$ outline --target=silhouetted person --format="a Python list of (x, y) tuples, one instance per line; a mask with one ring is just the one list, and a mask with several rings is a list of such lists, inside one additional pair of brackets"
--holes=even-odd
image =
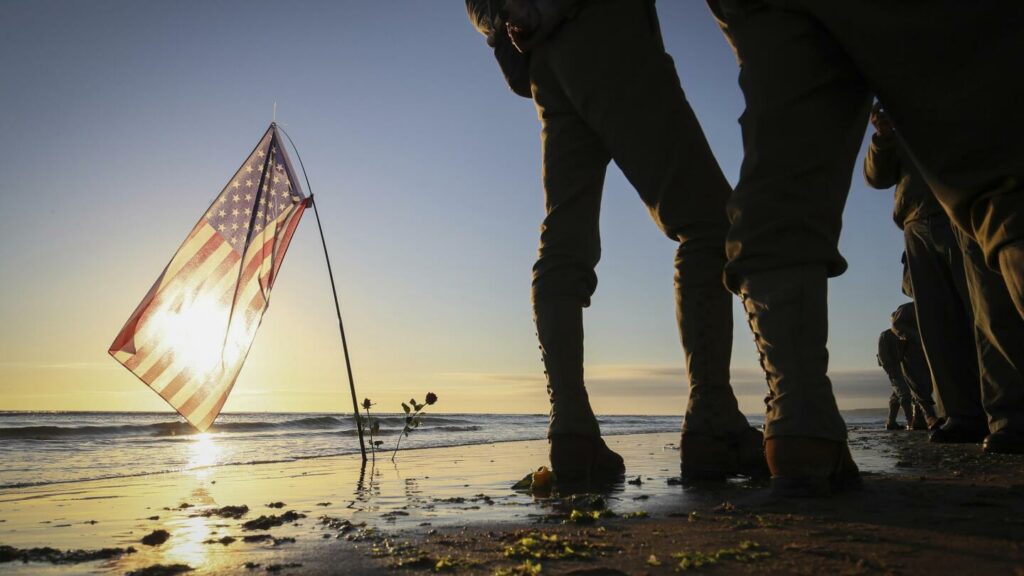
[[(865, 174), (870, 184), (879, 187), (896, 184), (897, 224), (902, 210), (912, 288), (921, 337), (938, 395), (949, 420), (930, 437), (935, 442), (978, 442), (985, 438), (984, 451), (1016, 453), (1024, 450), (1024, 380), (1020, 371), (1024, 366), (1024, 321), (1017, 315), (1002, 278), (986, 266), (980, 246), (959, 228), (950, 227), (943, 214), (934, 214), (934, 207), (928, 209), (932, 214), (925, 217), (913, 216), (933, 200), (930, 190), (889, 125), (883, 113), (871, 115), (876, 130), (865, 161)], [(962, 305), (969, 324), (964, 331), (954, 329)]]
[(938, 428), (945, 420), (944, 412), (933, 402), (931, 376), (920, 340), (913, 302), (908, 302), (898, 307), (891, 315), (892, 331), (901, 341), (901, 353), (900, 364), (901, 372), (915, 400), (915, 410), (919, 412), (924, 419), (927, 428), (932, 429)]
[(841, 274), (848, 266), (838, 251), (842, 214), (874, 94), (878, 95), (942, 206), (980, 244), (988, 265), (999, 271), (1024, 315), (1024, 189), (1024, 117), (1020, 113), (1024, 87), (1013, 75), (1024, 59), (1024, 6), (1017, 0), (938, 0), (927, 3), (795, 0), (707, 0), (740, 60), (740, 83), (747, 106), (741, 118), (745, 155), (738, 184), (729, 204), (731, 226), (727, 242), (726, 282), (742, 298), (762, 354), (771, 390), (766, 427), (766, 456), (779, 493), (821, 492), (856, 485), (859, 477), (846, 445), (846, 426), (839, 414), (827, 375), (827, 278)]
[(973, 305), (974, 331), (980, 365), (980, 384), (981, 402), (988, 419), (988, 435), (984, 438), (983, 449), (989, 453), (1024, 453), (1024, 349), (1024, 321), (1015, 312), (1013, 303), (1000, 275), (987, 266), (981, 247), (960, 229), (954, 229), (963, 251), (967, 283)]
[(973, 443), (982, 441), (988, 431), (981, 402), (978, 367), (978, 351), (961, 247), (947, 216), (901, 144), (880, 104), (875, 103), (870, 119), (875, 129), (864, 162), (864, 175), (868, 184), (878, 190), (896, 186), (893, 219), (904, 233), (906, 265), (909, 271), (920, 340), (927, 358), (934, 389), (947, 417), (946, 423), (931, 434), (931, 441), (949, 443)]
[[(597, 284), (595, 269), (600, 257), (599, 213), (604, 180), (609, 161), (614, 161), (637, 191), (659, 229), (678, 246), (675, 261), (676, 311), (691, 388), (681, 442), (681, 472), (685, 478), (702, 478), (766, 472), (761, 433), (751, 428), (739, 409), (729, 381), (732, 340), (732, 297), (722, 284), (727, 224), (725, 206), (731, 191), (680, 86), (671, 57), (664, 51), (653, 3), (632, 0), (508, 2), (507, 12), (498, 1), (466, 0), (471, 19), (502, 57), (503, 25), (508, 22), (517, 45), (529, 53), (529, 85), (542, 125), (543, 178), (546, 213), (542, 226), (538, 259), (533, 269), (533, 306), (551, 402), (550, 439), (552, 467), (561, 482), (622, 469), (621, 459), (605, 447), (584, 386), (582, 309), (589, 305)], [(503, 66), (507, 77), (514, 66)]]
[(890, 328), (883, 331), (879, 338), (877, 360), (889, 378), (892, 387), (892, 391), (889, 401), (889, 409), (885, 426), (887, 430), (897, 430), (902, 428), (897, 421), (900, 409), (902, 408), (909, 429), (912, 420), (913, 400), (909, 387), (903, 376), (901, 365), (903, 343), (897, 335)]

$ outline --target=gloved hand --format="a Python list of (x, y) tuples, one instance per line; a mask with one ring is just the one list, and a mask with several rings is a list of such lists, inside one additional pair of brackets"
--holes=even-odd
[(506, 9), (509, 17), (506, 26), (507, 32), (514, 46), (521, 52), (526, 52), (547, 38), (563, 19), (570, 8), (575, 4), (576, 0), (506, 0)]

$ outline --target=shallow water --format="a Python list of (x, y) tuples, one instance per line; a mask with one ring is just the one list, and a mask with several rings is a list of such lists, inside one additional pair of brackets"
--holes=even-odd
[[(4, 465), (0, 472), (0, 489), (107, 478), (119, 478), (212, 467), (289, 461), (359, 453), (355, 426), (351, 415), (318, 413), (223, 413), (209, 431), (200, 435), (179, 416), (166, 413), (89, 412), (0, 412), (0, 451), (4, 456)], [(426, 413), (420, 427), (402, 441), (402, 449), (469, 445), (545, 438), (547, 415), (437, 414)], [(600, 416), (601, 430), (606, 436), (679, 431), (680, 416)], [(405, 424), (402, 414), (380, 414), (382, 449), (390, 453)], [(845, 414), (850, 426), (875, 427), (885, 419), (883, 411), (862, 411)], [(750, 421), (760, 424), (761, 418), (754, 416)]]

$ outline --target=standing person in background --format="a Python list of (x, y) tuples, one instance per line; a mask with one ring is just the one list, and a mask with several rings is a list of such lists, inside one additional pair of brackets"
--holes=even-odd
[[(653, 3), (648, 0), (575, 1), (569, 0), (508, 1), (466, 0), (470, 18), (502, 60), (509, 38), (529, 57), (502, 68), (517, 94), (531, 93), (542, 124), (543, 180), (546, 210), (532, 282), (533, 308), (551, 402), (550, 461), (560, 483), (571, 483), (622, 471), (622, 459), (605, 446), (584, 385), (583, 308), (588, 307), (597, 284), (595, 269), (600, 257), (599, 211), (607, 165), (613, 160), (637, 191), (659, 229), (678, 246), (675, 259), (676, 313), (691, 390), (681, 440), (681, 474), (688, 479), (722, 478), (735, 474), (754, 475), (767, 473), (760, 432), (751, 427), (739, 409), (730, 384), (733, 298), (721, 283), (725, 260), (726, 204), (731, 191), (682, 89), (671, 57), (665, 52)], [(526, 67), (529, 92), (524, 91), (521, 71)]]
[(877, 189), (895, 188), (893, 220), (904, 233), (906, 266), (909, 271), (913, 300), (921, 342), (930, 368), (933, 387), (947, 417), (945, 424), (933, 432), (930, 438), (933, 442), (960, 443), (982, 442), (988, 432), (980, 394), (977, 345), (974, 336), (974, 321), (964, 269), (963, 254), (949, 219), (900, 143), (880, 103), (875, 103), (869, 118), (875, 129), (864, 162), (864, 175), (868, 184)]
[(912, 413), (914, 401), (907, 383), (904, 378), (901, 367), (902, 351), (903, 344), (899, 337), (890, 328), (883, 331), (879, 338), (877, 359), (879, 364), (887, 374), (893, 389), (889, 399), (889, 409), (885, 426), (886, 430), (898, 430), (902, 428), (897, 420), (901, 407), (907, 422), (906, 428), (910, 429), (912, 422)]
[(726, 283), (740, 294), (759, 348), (771, 390), (765, 428), (766, 454), (776, 493), (786, 495), (816, 494), (858, 485), (859, 476), (848, 451), (846, 427), (838, 411), (828, 375), (827, 281), (848, 267), (838, 248), (844, 206), (874, 95), (878, 95), (946, 212), (981, 246), (987, 265), (1000, 273), (1020, 313), (1024, 317), (1024, 118), (1019, 112), (1024, 86), (1012, 74), (1024, 59), (1024, 5), (1018, 0), (937, 0), (927, 4), (926, 16), (920, 3), (794, 0), (708, 0), (708, 5), (736, 52), (746, 107), (740, 119), (744, 144), (744, 162), (729, 208), (731, 226), (727, 243)]
[(921, 429), (924, 422), (924, 429), (935, 430), (945, 422), (945, 415), (933, 400), (931, 376), (920, 340), (913, 302), (907, 302), (898, 307), (891, 315), (891, 330), (900, 340), (900, 371), (915, 400), (913, 409), (912, 428)]
[[(932, 433), (931, 440), (937, 442), (983, 442), (985, 452), (1021, 453), (1024, 448), (1024, 321), (1017, 315), (1002, 277), (987, 267), (980, 246), (961, 229), (951, 227), (944, 213), (933, 213), (938, 206), (927, 185), (894, 132), (883, 110), (877, 104), (871, 118), (876, 130), (865, 160), (865, 175), (869, 184), (880, 189), (896, 184), (896, 221), (903, 224), (906, 239), (907, 261), (922, 344), (927, 356), (935, 386), (947, 417), (947, 422)], [(955, 329), (961, 303), (965, 305), (970, 323), (965, 332)], [(974, 380), (966, 380), (965, 365), (979, 368)]]

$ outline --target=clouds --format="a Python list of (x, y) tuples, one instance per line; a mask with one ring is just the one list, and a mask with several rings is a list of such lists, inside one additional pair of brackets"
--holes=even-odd
[[(669, 365), (606, 364), (587, 367), (585, 377), (592, 404), (597, 412), (608, 414), (681, 414), (685, 411), (688, 382), (683, 368)], [(506, 406), (546, 406), (545, 379), (543, 373), (539, 371), (535, 373), (510, 373), (464, 372), (437, 374), (439, 385), (453, 387), (468, 402), (466, 395), (480, 395), (480, 400), (486, 402), (485, 398), (500, 397)], [(871, 408), (884, 406), (890, 392), (890, 386), (881, 370), (848, 370), (834, 372), (829, 375), (841, 409)], [(742, 411), (751, 415), (764, 412), (764, 399), (768, 389), (763, 373), (759, 370), (745, 369), (732, 369), (732, 385)]]

